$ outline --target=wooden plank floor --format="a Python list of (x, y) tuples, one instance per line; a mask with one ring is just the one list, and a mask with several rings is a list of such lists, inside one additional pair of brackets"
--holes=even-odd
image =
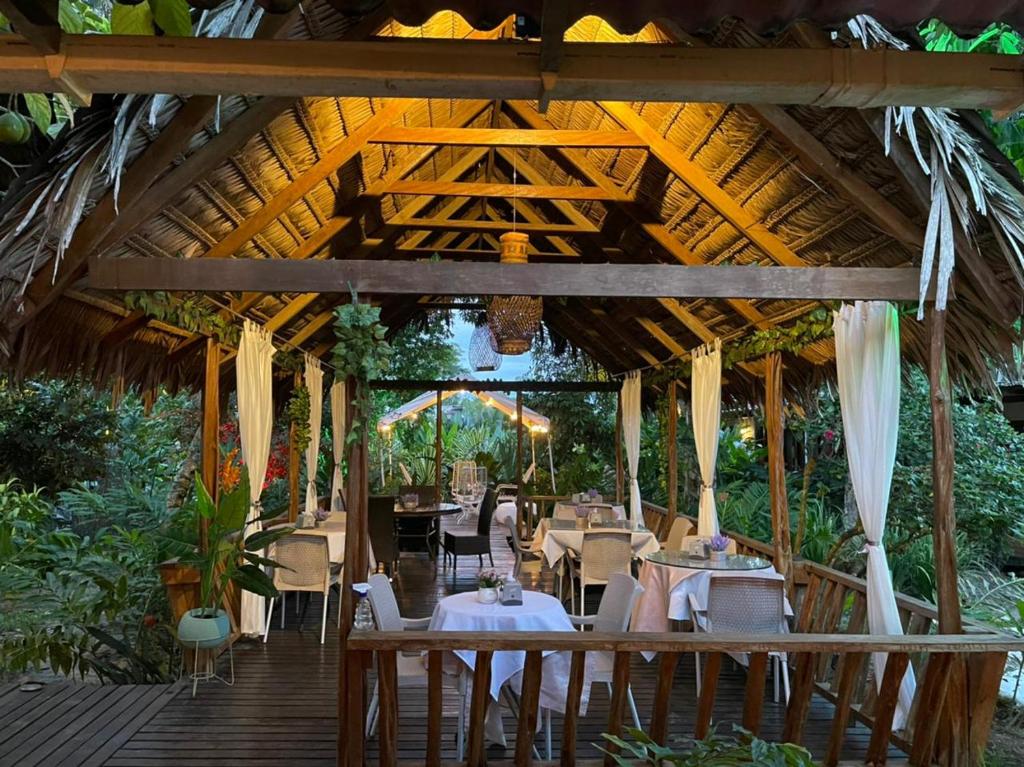
[[(334, 765), (337, 724), (335, 715), (338, 644), (336, 634), (329, 630), (327, 643), (319, 644), (320, 600), (313, 599), (300, 631), (293, 598), (287, 605), (285, 630), (280, 630), (276, 612), (268, 643), (249, 641), (235, 644), (236, 683), (231, 687), (215, 682), (201, 684), (195, 700), (189, 687), (166, 688), (96, 687), (68, 684), (49, 687), (30, 702), (12, 706), (11, 689), (0, 692), (0, 764), (80, 765), (120, 767), (211, 767), (289, 765)], [(477, 560), (460, 560), (458, 574), (439, 568), (437, 574), (423, 555), (404, 555), (394, 587), (404, 616), (429, 616), (438, 599), (453, 592), (474, 589)], [(401, 693), (399, 726), (400, 760), (422, 764), (426, 730), (426, 692), (415, 689)], [(692, 732), (696, 708), (692, 658), (685, 658), (677, 670), (669, 730), (681, 738)], [(715, 714), (717, 726), (724, 734), (740, 719), (745, 675), (727, 661), (723, 667)], [(588, 714), (581, 723), (579, 758), (595, 757), (607, 719), (608, 694), (603, 688), (594, 688)], [(630, 676), (641, 718), (647, 720), (652, 708), (657, 666), (635, 658)], [(806, 731), (807, 745), (819, 756), (824, 752), (833, 715), (833, 706), (815, 697)], [(457, 694), (447, 689), (443, 701), (445, 759), (455, 759)], [(773, 703), (768, 683), (762, 734), (769, 739), (781, 736), (784, 706)], [(858, 761), (866, 750), (869, 732), (856, 724), (848, 731), (843, 758)], [(492, 536), (496, 570), (507, 571), (513, 560), (497, 528)], [(491, 760), (511, 759), (516, 723), (506, 716), (509, 750), (492, 747), (488, 753)], [(525, 587), (551, 590), (552, 576), (547, 570), (537, 579), (526, 581)], [(560, 716), (553, 716), (554, 758), (561, 736)], [(7, 761), (3, 754), (30, 754), (31, 761)], [(596, 588), (588, 598), (588, 612), (596, 610), (599, 594)], [(377, 740), (367, 742), (371, 762), (377, 758)], [(336, 596), (331, 596), (329, 622), (336, 620)], [(537, 745), (544, 756), (543, 737), (537, 737)], [(32, 750), (38, 746), (47, 749), (40, 757)]]

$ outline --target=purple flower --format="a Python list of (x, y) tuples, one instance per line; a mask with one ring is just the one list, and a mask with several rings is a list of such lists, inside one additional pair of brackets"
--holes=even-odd
[(322, 508), (317, 508), (313, 513), (316, 521), (321, 522), (325, 521), (329, 518), (330, 512), (329, 510)]
[(731, 540), (727, 535), (717, 534), (710, 538), (709, 544), (711, 549), (714, 551), (723, 552), (728, 550)]
[(590, 488), (589, 490), (588, 488), (587, 494), (590, 499), (594, 499), (595, 498), (599, 495), (598, 491), (594, 488)]

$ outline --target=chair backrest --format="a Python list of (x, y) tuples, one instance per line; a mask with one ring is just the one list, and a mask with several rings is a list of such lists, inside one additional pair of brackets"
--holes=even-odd
[(463, 494), (467, 494), (471, 492), (471, 487), (475, 479), (476, 465), (474, 461), (466, 460), (456, 460), (453, 465), (451, 484), (452, 493)]
[(400, 631), (405, 629), (401, 618), (399, 607), (392, 588), (391, 583), (387, 575), (378, 573), (370, 576), (368, 580), (370, 590), (368, 596), (378, 630), (385, 631)]
[(556, 519), (560, 519), (575, 520), (577, 517), (574, 506), (563, 503), (556, 503), (553, 510), (552, 517)]
[(273, 558), (280, 566), (274, 568), (273, 583), (278, 589), (297, 591), (324, 591), (329, 581), (330, 564), (327, 538), (322, 536), (293, 534), (277, 541), (274, 546)]
[(740, 633), (771, 634), (780, 633), (785, 622), (784, 603), (784, 581), (780, 579), (771, 579), (755, 577), (712, 577), (709, 587), (707, 609), (707, 630), (723, 633)]
[(394, 561), (396, 557), (394, 534), (394, 514), (395, 498), (391, 496), (370, 496), (368, 500), (368, 532), (374, 557), (378, 562), (389, 563)]
[(514, 484), (502, 483), (497, 485), (495, 489), (498, 502), (509, 500), (516, 500), (518, 493), (518, 487)]
[(665, 550), (680, 550), (682, 545), (683, 538), (692, 534), (694, 527), (690, 521), (684, 517), (676, 517), (671, 526), (665, 545)]
[(631, 532), (594, 532), (584, 534), (581, 555), (581, 573), (585, 580), (606, 580), (614, 573), (629, 573), (632, 556)]
[[(702, 536), (694, 535), (686, 535), (681, 537), (679, 544), (679, 550), (687, 551), (690, 543), (691, 542), (702, 538)], [(737, 554), (735, 539), (730, 539), (727, 549), (727, 554)]]
[(598, 612), (593, 624), (593, 630), (601, 632), (627, 632), (635, 603), (644, 590), (643, 586), (631, 575), (624, 573), (614, 573), (610, 575), (599, 605)]
[(419, 505), (431, 505), (436, 503), (437, 494), (435, 486), (431, 485), (400, 485), (399, 496), (415, 493), (418, 497), (419, 501)]
[(496, 494), (494, 488), (487, 488), (484, 494), (480, 507), (480, 513), (477, 528), (477, 534), (483, 536), (489, 536), (494, 511), (496, 507)]

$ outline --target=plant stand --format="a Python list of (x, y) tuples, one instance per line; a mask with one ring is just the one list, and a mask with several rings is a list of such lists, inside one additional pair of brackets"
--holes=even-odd
[[(230, 678), (224, 678), (217, 673), (218, 648), (208, 649), (199, 648), (199, 642), (191, 643), (181, 643), (183, 649), (179, 672), (179, 680), (185, 673), (185, 666), (186, 654), (184, 650), (188, 649), (192, 651), (193, 669), (188, 673), (188, 677), (192, 682), (192, 697), (195, 697), (199, 681), (219, 680), (228, 686), (233, 686), (235, 680), (233, 656), (233, 642), (227, 639), (229, 660)], [(204, 657), (200, 664), (200, 656)]]

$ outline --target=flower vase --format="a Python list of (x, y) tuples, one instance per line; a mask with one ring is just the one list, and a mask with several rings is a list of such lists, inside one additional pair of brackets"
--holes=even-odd
[(477, 594), (477, 601), (483, 604), (494, 604), (498, 599), (498, 589), (494, 587), (478, 587)]
[(728, 555), (726, 551), (721, 551), (711, 550), (710, 553), (710, 559), (713, 561), (725, 561)]

